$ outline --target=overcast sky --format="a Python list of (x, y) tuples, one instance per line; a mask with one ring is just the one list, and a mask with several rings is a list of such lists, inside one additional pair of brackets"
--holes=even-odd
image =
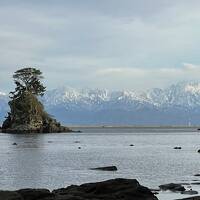
[(47, 0), (49, 1), (41, 0), (7, 0), (5, 1), (0, 1), (0, 91), (10, 91), (14, 86), (11, 79), (13, 72), (22, 67), (31, 66), (39, 68), (44, 73), (46, 86), (50, 89), (65, 85), (77, 88), (87, 87), (96, 88), (121, 89), (134, 89), (141, 90), (153, 87), (164, 87), (172, 83), (184, 80), (200, 80), (200, 0)]

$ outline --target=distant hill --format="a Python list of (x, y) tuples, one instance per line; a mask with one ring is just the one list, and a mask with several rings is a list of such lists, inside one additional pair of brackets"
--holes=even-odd
[[(147, 125), (200, 125), (200, 83), (196, 82), (182, 82), (175, 85), (172, 85), (165, 89), (155, 88), (151, 90), (139, 93), (131, 90), (121, 91), (114, 91), (95, 89), (86, 89), (78, 90), (66, 87), (60, 88), (46, 92), (45, 96), (42, 99), (46, 110), (53, 115), (60, 121), (66, 124), (77, 125)], [(0, 94), (0, 120), (1, 122), (8, 108), (6, 105), (8, 98), (5, 94)]]

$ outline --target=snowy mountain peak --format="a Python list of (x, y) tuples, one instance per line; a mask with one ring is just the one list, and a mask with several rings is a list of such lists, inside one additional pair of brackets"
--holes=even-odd
[[(76, 89), (69, 87), (61, 87), (53, 90), (47, 91), (41, 100), (44, 104), (46, 110), (57, 118), (65, 123), (79, 124), (84, 123), (92, 124), (93, 123), (107, 123), (105, 122), (120, 124), (118, 123), (130, 124), (134, 121), (136, 123), (146, 124), (144, 123), (153, 124), (167, 124), (178, 123), (187, 124), (190, 120), (195, 118), (196, 122), (194, 123), (200, 122), (200, 82), (181, 82), (164, 89), (156, 88), (147, 91), (139, 92), (131, 90), (113, 91), (105, 89)], [(2, 120), (8, 110), (8, 96), (4, 93), (0, 91), (0, 120)], [(166, 119), (166, 122), (161, 121)]]
[(185, 91), (188, 92), (195, 94), (196, 93), (200, 93), (200, 83), (195, 83), (197, 84), (189, 84), (185, 86)]

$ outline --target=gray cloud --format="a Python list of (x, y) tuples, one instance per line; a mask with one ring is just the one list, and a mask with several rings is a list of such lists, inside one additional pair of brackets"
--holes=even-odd
[[(182, 63), (191, 63), (198, 65), (200, 62), (199, 52), (200, 34), (200, 12), (199, 14), (200, 2), (197, 0), (177, 0), (173, 1), (165, 0), (122, 0), (84, 0), (57, 0), (41, 1), (37, 0), (31, 1), (11, 1), (0, 2), (0, 85), (2, 90), (10, 90), (13, 86), (10, 80), (13, 72), (17, 69), (24, 66), (37, 66), (43, 71), (46, 78), (45, 82), (49, 88), (64, 84), (77, 87), (86, 86), (91, 87), (128, 88), (149, 87), (153, 86), (157, 83), (164, 85), (176, 79), (166, 75), (166, 77), (160, 73), (163, 69), (171, 69), (183, 79), (187, 79), (186, 74), (179, 75), (178, 70), (182, 68)], [(140, 79), (133, 75), (134, 69), (141, 70), (146, 76), (139, 76)], [(105, 74), (103, 78), (98, 72), (106, 70), (112, 72)], [(190, 79), (197, 78), (194, 73), (190, 73)], [(128, 73), (127, 69), (133, 69), (131, 75)], [(116, 73), (120, 68), (120, 73), (116, 75)], [(143, 85), (139, 84), (142, 78)], [(158, 70), (157, 76), (154, 74)]]

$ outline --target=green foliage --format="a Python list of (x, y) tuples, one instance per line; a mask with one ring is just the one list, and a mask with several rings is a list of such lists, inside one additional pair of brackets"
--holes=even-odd
[(43, 79), (42, 72), (39, 70), (35, 68), (25, 68), (18, 70), (13, 74), (14, 81), (16, 85), (15, 91), (10, 93), (14, 96), (12, 98), (14, 99), (21, 96), (25, 91), (27, 91), (33, 94), (38, 96), (39, 94), (40, 96), (44, 95), (45, 89), (45, 88), (41, 82), (41, 79)]
[(25, 91), (20, 97), (16, 98), (9, 102), (10, 107), (11, 109), (12, 117), (17, 124), (29, 124), (37, 122), (42, 122), (43, 115), (44, 111), (43, 105), (39, 102), (35, 95), (34, 96), (31, 92)]
[(34, 68), (24, 68), (15, 72), (13, 76), (16, 86), (15, 91), (11, 92), (12, 96), (9, 102), (10, 110), (7, 117), (2, 126), (3, 130), (6, 132), (30, 132), (43, 132), (47, 133), (52, 132), (56, 132), (71, 131), (64, 127), (47, 113), (46, 113), (42, 104), (37, 97), (39, 95), (43, 95), (45, 91), (45, 88), (40, 81), (43, 77), (41, 71)]

